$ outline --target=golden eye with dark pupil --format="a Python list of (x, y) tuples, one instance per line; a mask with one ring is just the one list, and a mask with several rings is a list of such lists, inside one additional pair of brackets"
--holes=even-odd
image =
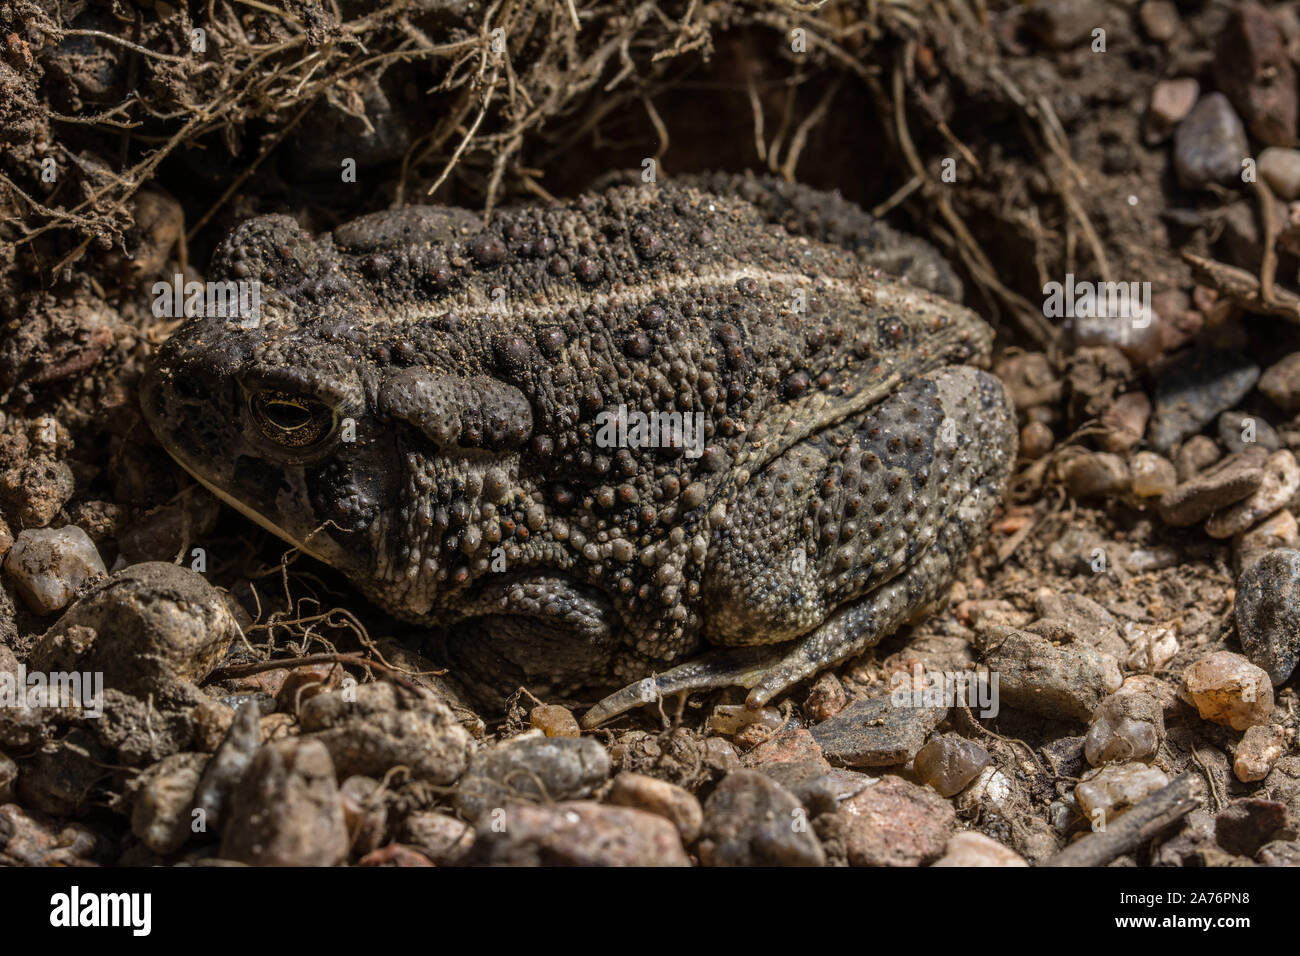
[(268, 390), (254, 393), (249, 400), (256, 422), (263, 435), (277, 444), (288, 447), (301, 448), (314, 444), (330, 432), (334, 423), (334, 412), (329, 406), (315, 399), (295, 393)]

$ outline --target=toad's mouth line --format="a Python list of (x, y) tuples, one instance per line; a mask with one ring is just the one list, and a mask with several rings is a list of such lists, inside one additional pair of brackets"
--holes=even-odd
[(302, 552), (328, 566), (334, 566), (325, 556), (297, 539), (264, 515), (246, 504), (211, 481), (186, 461), (179, 453), (168, 447), (164, 446), (169, 455), (187, 472), (208, 490), (226, 504)]

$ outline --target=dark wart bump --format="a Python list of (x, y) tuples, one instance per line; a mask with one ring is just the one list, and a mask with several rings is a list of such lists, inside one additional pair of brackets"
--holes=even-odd
[(803, 371), (799, 371), (788, 377), (782, 386), (782, 394), (788, 399), (796, 398), (805, 393), (810, 386), (810, 379), (807, 373)]
[(505, 259), (507, 251), (505, 244), (500, 237), (491, 233), (483, 233), (469, 240), (468, 246), (471, 256), (482, 266), (497, 265)]
[(554, 359), (560, 355), (566, 343), (566, 337), (560, 329), (552, 327), (539, 332), (537, 336), (538, 348), (549, 358)]
[(633, 242), (639, 254), (644, 258), (653, 259), (659, 256), (663, 250), (663, 243), (649, 226), (643, 224), (636, 227), (633, 232)]
[(644, 310), (639, 318), (642, 325), (648, 328), (657, 328), (663, 325), (667, 319), (667, 313), (663, 308), (657, 305), (651, 305)]
[(493, 341), (493, 350), (495, 359), (499, 366), (512, 371), (517, 371), (525, 367), (529, 354), (529, 348), (525, 342), (520, 336), (512, 334), (498, 334)]
[(579, 280), (587, 284), (594, 284), (600, 281), (604, 274), (604, 266), (599, 260), (591, 257), (585, 257), (579, 260), (575, 272)]
[(624, 351), (631, 357), (642, 358), (650, 354), (651, 344), (649, 337), (645, 333), (637, 331), (626, 336), (623, 343)]
[(521, 247), (521, 254), (529, 258), (544, 257), (553, 254), (556, 248), (555, 241), (546, 235), (538, 238), (525, 241)]

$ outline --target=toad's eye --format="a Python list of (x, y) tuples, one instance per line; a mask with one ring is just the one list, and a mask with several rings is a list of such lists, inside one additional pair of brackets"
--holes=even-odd
[(249, 406), (254, 421), (263, 435), (274, 443), (288, 448), (301, 449), (317, 444), (332, 433), (336, 418), (332, 407), (314, 398), (296, 393), (273, 390), (252, 392), (249, 399)]

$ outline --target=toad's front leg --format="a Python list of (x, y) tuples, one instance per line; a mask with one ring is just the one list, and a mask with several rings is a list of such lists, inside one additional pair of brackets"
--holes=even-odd
[(566, 696), (599, 681), (592, 678), (609, 673), (616, 649), (613, 607), (601, 593), (561, 574), (527, 573), (492, 582), (455, 607), (456, 620), (452, 620), (435, 641), (441, 645), (437, 655), (454, 665), (453, 675), (482, 700), (500, 700), (522, 686), (538, 694)]

